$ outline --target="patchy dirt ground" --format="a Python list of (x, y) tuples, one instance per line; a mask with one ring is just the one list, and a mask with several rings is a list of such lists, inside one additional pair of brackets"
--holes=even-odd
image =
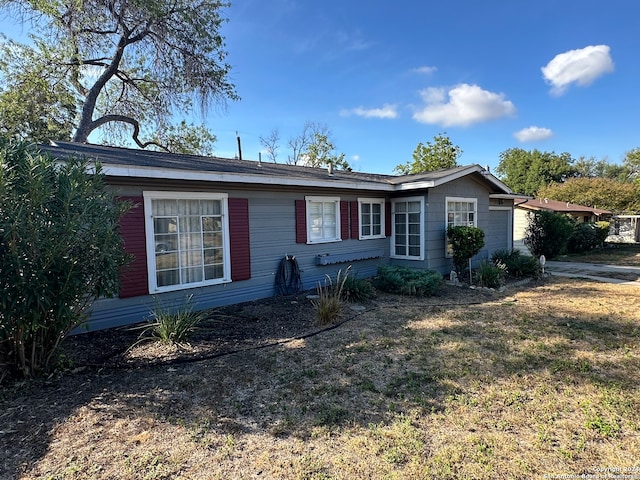
[(0, 479), (230, 479), (475, 478), (480, 479), (507, 478), (525, 479), (564, 474), (596, 474), (608, 468), (629, 472), (639, 466), (640, 398), (640, 289), (574, 279), (547, 278), (544, 282), (509, 288), (503, 294), (445, 286), (434, 298), (409, 298), (379, 293), (361, 312), (345, 308), (337, 326), (324, 329), (316, 325), (314, 309), (305, 295), (254, 302), (213, 310), (188, 348), (172, 349), (145, 342), (128, 351), (140, 332), (123, 329), (76, 336), (64, 347), (70, 368), (50, 378), (16, 384), (0, 391)]
[[(67, 339), (62, 351), (74, 373), (88, 369), (121, 368), (138, 368), (169, 363), (180, 363), (214, 358), (234, 352), (271, 346), (306, 337), (335, 326), (322, 327), (318, 325), (316, 313), (308, 296), (314, 293), (310, 291), (296, 295), (275, 297), (212, 309), (191, 338), (189, 344), (179, 347), (141, 339), (141, 329), (136, 326), (113, 329), (74, 336)], [(359, 306), (369, 310), (391, 303), (409, 304), (417, 300), (422, 304), (462, 304), (484, 301), (496, 294), (488, 291), (444, 285), (436, 295), (428, 298), (410, 298), (378, 292), (375, 298)], [(357, 315), (359, 310), (357, 305), (345, 304), (339, 323)]]

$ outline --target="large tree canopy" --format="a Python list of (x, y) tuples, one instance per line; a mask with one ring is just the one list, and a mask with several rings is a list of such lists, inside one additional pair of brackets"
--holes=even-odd
[(425, 146), (421, 141), (413, 152), (413, 161), (398, 165), (393, 169), (401, 174), (415, 174), (447, 168), (452, 168), (457, 166), (457, 160), (463, 152), (459, 146), (453, 144), (446, 132), (435, 136), (432, 144), (429, 140)]
[(572, 178), (562, 183), (555, 183), (542, 187), (538, 191), (538, 197), (546, 198), (609, 210), (617, 214), (628, 213), (635, 213), (640, 210), (640, 193), (634, 184), (621, 182), (608, 178)]
[[(182, 117), (193, 113), (196, 106), (203, 116), (212, 104), (224, 105), (227, 99), (238, 99), (235, 88), (228, 80), (230, 66), (225, 62), (226, 54), (224, 40), (220, 32), (224, 19), (220, 12), (229, 5), (218, 0), (0, 0), (0, 6), (12, 13), (21, 21), (30, 22), (32, 43), (26, 46), (7, 41), (2, 52), (0, 82), (8, 86), (0, 94), (21, 91), (23, 96), (39, 87), (37, 81), (45, 81), (50, 92), (60, 92), (54, 99), (33, 99), (45, 109), (51, 103), (56, 116), (69, 111), (71, 106), (79, 112), (74, 124), (73, 141), (86, 142), (92, 132), (101, 128), (103, 136), (122, 143), (128, 134), (141, 149), (150, 145), (164, 148), (161, 132), (169, 126), (171, 119), (178, 111)], [(12, 74), (19, 70), (25, 81), (20, 83), (12, 82)], [(51, 135), (64, 137), (64, 128), (54, 129)], [(64, 114), (58, 122), (66, 127), (68, 119)], [(71, 95), (74, 103), (67, 101)]]
[(556, 154), (552, 152), (528, 151), (518, 148), (511, 148), (501, 153), (499, 163), (496, 169), (497, 174), (503, 182), (511, 188), (514, 192), (527, 195), (535, 195), (540, 188), (553, 182), (561, 182), (576, 175), (573, 165), (574, 161), (569, 153)]

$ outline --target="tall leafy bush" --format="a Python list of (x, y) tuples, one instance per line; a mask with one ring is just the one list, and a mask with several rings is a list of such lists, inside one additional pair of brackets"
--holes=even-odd
[(68, 333), (85, 321), (88, 306), (99, 296), (112, 296), (118, 292), (118, 270), (127, 260), (118, 231), (118, 220), (130, 206), (115, 201), (113, 193), (107, 190), (100, 165), (80, 158), (59, 162), (28, 145), (0, 139), (0, 364), (5, 364), (14, 372), (29, 376), (53, 366), (57, 348)]
[(549, 211), (537, 211), (528, 214), (529, 223), (526, 229), (524, 243), (536, 257), (543, 255), (548, 259), (566, 253), (568, 242), (574, 230), (575, 221), (566, 215)]

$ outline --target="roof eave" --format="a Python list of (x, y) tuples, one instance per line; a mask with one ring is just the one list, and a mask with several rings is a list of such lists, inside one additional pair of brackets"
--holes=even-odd
[(197, 170), (171, 169), (160, 169), (156, 167), (149, 167), (125, 165), (103, 164), (103, 173), (108, 176), (115, 177), (151, 178), (155, 179), (182, 180), (228, 183), (237, 183), (288, 186), (315, 187), (346, 189), (383, 191), (391, 192), (395, 189), (391, 184), (355, 180), (349, 181), (342, 180), (336, 181), (328, 176), (326, 180), (314, 179), (304, 179), (288, 176), (288, 177), (201, 171)]

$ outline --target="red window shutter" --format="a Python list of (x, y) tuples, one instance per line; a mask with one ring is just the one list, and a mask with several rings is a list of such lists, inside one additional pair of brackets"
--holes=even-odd
[(306, 213), (306, 200), (295, 200), (295, 211), (296, 233), (296, 243), (307, 243)]
[(341, 221), (340, 230), (340, 235), (342, 240), (345, 240), (349, 238), (350, 229), (349, 226), (349, 201), (340, 201), (340, 217)]
[(350, 235), (352, 239), (359, 239), (359, 224), (358, 205), (358, 201), (350, 201), (350, 228), (351, 230)]
[(234, 198), (229, 198), (228, 201), (231, 269), (231, 277), (232, 281), (246, 280), (251, 278), (250, 238), (249, 229), (249, 218), (248, 199)]
[(146, 242), (145, 229), (144, 206), (143, 196), (121, 196), (118, 200), (128, 201), (133, 204), (132, 208), (120, 219), (120, 233), (123, 240), (125, 251), (132, 256), (132, 262), (120, 270), (120, 288), (119, 297), (124, 298), (144, 295), (148, 295), (148, 274), (146, 254)]
[(392, 233), (392, 223), (391, 203), (389, 202), (385, 202), (385, 235), (386, 237), (390, 237)]

